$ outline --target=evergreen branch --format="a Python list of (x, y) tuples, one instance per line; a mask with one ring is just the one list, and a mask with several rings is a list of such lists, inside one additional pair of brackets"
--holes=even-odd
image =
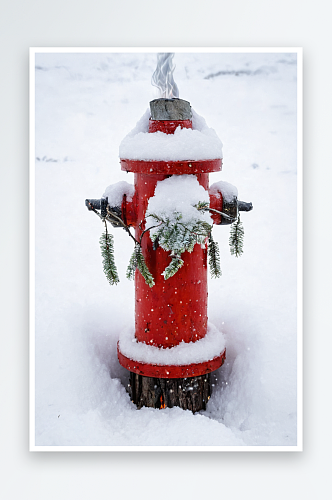
[(129, 235), (135, 242), (136, 243), (138, 243), (134, 236), (132, 235), (130, 231), (129, 226), (126, 225), (121, 218), (117, 216), (114, 212), (110, 211), (109, 206), (107, 206), (107, 210), (108, 214), (106, 217), (103, 217), (93, 206), (89, 201), (88, 203), (91, 211), (92, 211), (104, 222), (105, 220), (111, 223), (114, 222), (114, 218), (120, 225)]
[(148, 217), (152, 217), (158, 221), (158, 222), (165, 223), (165, 220), (160, 217), (156, 214), (152, 214), (147, 212), (146, 214), (146, 218)]
[(234, 218), (223, 212), (209, 207), (200, 207), (202, 208), (197, 207), (198, 210), (201, 210), (213, 212), (223, 216), (224, 217), (229, 220), (233, 220)]
[[(171, 224), (169, 219), (168, 218), (164, 219), (155, 214), (148, 214), (146, 215), (152, 217), (155, 219), (160, 222), (160, 224), (152, 227), (157, 227), (164, 225), (163, 224), (167, 226), (167, 228), (170, 224), (173, 230), (177, 225), (183, 226), (182, 227), (187, 231), (189, 231), (193, 233), (196, 233), (202, 236), (207, 236), (209, 231), (211, 230), (211, 225), (204, 221), (197, 221), (195, 225), (193, 226), (192, 230), (188, 229), (188, 225), (184, 223), (179, 221), (178, 219), (175, 225)], [(203, 233), (199, 233), (199, 229), (203, 229)], [(179, 219), (181, 218), (183, 217), (179, 217)], [(153, 228), (149, 228), (148, 230)], [(217, 212), (220, 213), (222, 212)]]
[(192, 229), (192, 233), (206, 237), (210, 234), (212, 227), (208, 222), (204, 221), (197, 221), (195, 225), (194, 225)]
[(199, 201), (197, 205), (194, 205), (197, 210), (209, 210), (209, 202), (203, 202)]
[(244, 231), (242, 222), (240, 220), (240, 215), (238, 215), (238, 218), (236, 222), (231, 225), (230, 232), (229, 244), (230, 246), (230, 252), (231, 254), (236, 256), (237, 257), (241, 256), (243, 253), (243, 245)]
[[(167, 279), (174, 275), (183, 265), (183, 261), (180, 255), (186, 251), (192, 252), (196, 243), (203, 245), (211, 232), (212, 225), (198, 217), (186, 222), (182, 221), (182, 213), (177, 212), (173, 212), (172, 218), (160, 214), (150, 213), (146, 214), (160, 224), (155, 227), (159, 228), (151, 235), (150, 233), (151, 240), (166, 251), (170, 251), (172, 259), (170, 263), (163, 272), (164, 278)], [(203, 209), (208, 207), (208, 202), (199, 202), (195, 208)]]
[(137, 241), (130, 231), (129, 226), (126, 225), (120, 217), (119, 217), (113, 212), (109, 209), (109, 204), (107, 207), (107, 211), (108, 215), (105, 219), (110, 222), (112, 223), (112, 219), (115, 219), (121, 226), (129, 235), (135, 242), (136, 244), (137, 242)]
[(107, 232), (107, 228), (106, 221), (105, 223), (105, 231), (100, 238), (100, 242), (101, 252), (103, 259), (103, 270), (110, 285), (118, 284), (119, 280), (117, 270), (114, 259), (113, 236)]
[(136, 253), (136, 259), (137, 267), (141, 274), (145, 280), (146, 284), (150, 286), (148, 287), (153, 287), (155, 283), (153, 277), (148, 268), (144, 259), (144, 258), (141, 247), (142, 246), (136, 245), (135, 249)]
[(133, 253), (134, 254), (132, 254), (126, 271), (126, 275), (127, 279), (132, 280), (133, 280), (135, 276), (135, 272), (137, 267), (136, 255), (135, 248)]
[(220, 261), (219, 246), (217, 242), (213, 240), (212, 234), (211, 232), (209, 236), (208, 253), (209, 259), (210, 273), (212, 278), (219, 278), (222, 274), (220, 266)]
[(169, 265), (167, 266), (162, 274), (163, 275), (165, 280), (166, 280), (175, 275), (178, 270), (183, 266), (184, 262), (180, 257), (176, 255), (171, 255), (172, 259)]
[(103, 218), (90, 202), (89, 203), (92, 211), (97, 214), (100, 219), (105, 223), (106, 232), (100, 237), (100, 242), (103, 259), (103, 266), (104, 272), (110, 284), (117, 284), (119, 280), (114, 260), (113, 240), (113, 236), (108, 233), (106, 221), (111, 222), (117, 221), (122, 228), (126, 230), (129, 235), (135, 242), (135, 248), (127, 268), (126, 276), (129, 280), (134, 278), (136, 268), (138, 269), (144, 278), (147, 284), (151, 287), (155, 284), (153, 277), (148, 268), (144, 259), (141, 247), (141, 243), (142, 237), (146, 231), (143, 231), (139, 241), (132, 235), (129, 228), (120, 217), (110, 210), (109, 206), (107, 206), (107, 216)]
[(143, 277), (147, 285), (153, 287), (155, 283), (153, 277), (148, 268), (145, 261), (140, 244), (136, 243), (134, 251), (130, 259), (129, 266), (128, 264), (126, 276), (129, 280), (134, 278), (136, 267)]
[(143, 235), (147, 232), (154, 228), (158, 227), (162, 224), (160, 224), (152, 226), (147, 229), (144, 230), (141, 234), (140, 238), (140, 242), (139, 242), (141, 246), (141, 244)]

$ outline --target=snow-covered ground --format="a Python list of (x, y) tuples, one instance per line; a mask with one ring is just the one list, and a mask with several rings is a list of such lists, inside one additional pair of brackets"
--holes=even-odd
[(99, 242), (103, 227), (99, 219), (85, 208), (85, 198), (100, 198), (109, 184), (121, 181), (133, 182), (133, 175), (120, 172), (119, 145), (157, 95), (150, 82), (156, 63), (156, 53), (41, 53), (36, 55), (35, 164), (35, 446), (84, 446), (240, 446), (297, 446), (297, 74), (296, 53), (176, 53), (174, 60), (176, 66), (174, 77), (180, 93), (216, 132), (223, 144), (223, 171), (210, 175), (210, 184), (222, 180), (237, 186), (240, 200), (253, 202), (254, 211), (240, 215), (245, 231), (243, 255), (238, 259), (229, 254), (229, 226), (215, 227), (213, 233), (220, 246), (222, 278), (209, 281), (209, 321), (222, 331), (226, 340), (227, 358), (223, 367), (214, 374), (214, 389), (206, 411), (196, 414), (176, 408), (161, 410), (135, 408), (125, 390), (129, 374), (117, 362), (116, 345), (120, 332), (134, 324), (134, 286), (124, 276), (133, 247), (130, 240), (123, 230), (115, 229), (115, 256), (121, 284), (110, 288), (102, 270)]

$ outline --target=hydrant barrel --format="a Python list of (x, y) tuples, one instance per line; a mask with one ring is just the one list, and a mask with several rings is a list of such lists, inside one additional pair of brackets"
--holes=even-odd
[[(146, 283), (141, 274), (136, 269), (135, 284), (135, 335), (138, 341), (151, 345), (167, 348), (177, 345), (181, 342), (194, 342), (205, 336), (207, 331), (207, 249), (196, 244), (192, 253), (186, 252), (183, 255), (184, 264), (171, 279), (165, 280), (162, 273), (171, 260), (170, 255), (160, 247), (154, 250), (152, 240), (147, 235), (142, 238), (142, 251), (147, 265), (155, 280), (155, 284), (151, 289)], [(149, 198), (153, 196), (157, 182), (165, 179), (168, 175), (158, 174), (135, 174), (135, 183), (139, 201), (138, 212), (138, 221), (144, 221)], [(198, 174), (198, 180), (206, 190), (208, 186), (208, 174)], [(136, 239), (140, 239), (144, 225), (136, 225)]]

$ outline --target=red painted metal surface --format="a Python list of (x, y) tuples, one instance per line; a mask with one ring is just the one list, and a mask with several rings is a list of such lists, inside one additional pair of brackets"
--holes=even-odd
[[(122, 216), (124, 221), (126, 225), (130, 226), (134, 226), (137, 221), (138, 196), (136, 192), (133, 198), (130, 202), (124, 194), (124, 196), (121, 208), (122, 212)], [(210, 208), (219, 211), (223, 211), (223, 199), (221, 191), (214, 192), (213, 193), (209, 192), (210, 204)], [(213, 220), (214, 224), (219, 225), (221, 224), (221, 220), (222, 218), (220, 214), (211, 211), (210, 215)], [(162, 180), (163, 176), (159, 178)], [(165, 179), (168, 176), (164, 176)]]
[(150, 174), (180, 175), (185, 174), (190, 174), (209, 173), (221, 171), (222, 165), (222, 159), (218, 159), (193, 161), (188, 160), (184, 161), (157, 161), (153, 160), (149, 161), (121, 159), (120, 161), (122, 170), (128, 172)]
[(136, 191), (134, 196), (132, 200), (128, 200), (126, 195), (123, 196), (123, 200), (121, 206), (122, 218), (124, 222), (127, 226), (135, 226), (135, 225), (137, 221), (137, 214), (138, 196)]
[[(135, 333), (138, 341), (160, 347), (172, 347), (182, 342), (192, 342), (205, 336), (207, 329), (207, 250), (196, 243), (193, 252), (181, 254), (185, 264), (174, 276), (166, 281), (162, 273), (171, 261), (169, 254), (160, 247), (153, 251), (153, 244), (147, 232), (142, 239), (142, 250), (147, 265), (155, 280), (155, 284), (151, 289), (146, 283), (141, 274), (136, 269), (135, 282), (136, 293), (135, 316)], [(167, 176), (157, 175), (135, 174), (135, 182), (137, 193), (144, 193), (138, 196), (139, 201), (137, 211), (136, 239), (140, 239), (142, 232), (145, 228), (145, 214), (149, 199), (154, 193), (157, 182), (163, 179)], [(207, 190), (208, 174), (201, 174), (196, 178)]]
[(131, 359), (122, 354), (118, 347), (118, 358), (121, 365), (131, 372), (150, 377), (163, 378), (181, 378), (198, 376), (200, 375), (209, 373), (218, 369), (224, 363), (226, 356), (226, 349), (224, 349), (220, 355), (210, 360), (200, 363), (195, 363), (187, 365), (151, 365), (137, 361)]
[(152, 133), (160, 131), (161, 132), (168, 134), (173, 134), (178, 127), (192, 129), (192, 124), (191, 120), (154, 120), (150, 119), (149, 122), (149, 132)]
[[(139, 342), (162, 348), (171, 348), (183, 341), (187, 343), (201, 339), (207, 334), (207, 246), (195, 245), (193, 252), (185, 252), (182, 256), (184, 264), (174, 276), (165, 281), (162, 273), (171, 261), (170, 254), (159, 247), (155, 251), (148, 232), (143, 235), (141, 244), (145, 261), (156, 283), (151, 289), (137, 269), (135, 275), (135, 336)], [(222, 159), (176, 162), (132, 160), (121, 159), (121, 169), (135, 173), (135, 195), (130, 203), (124, 199), (122, 206), (123, 218), (127, 224), (135, 227), (135, 236), (138, 241), (145, 228), (145, 216), (149, 200), (154, 194), (157, 183), (174, 174), (193, 174), (204, 188), (208, 190), (209, 181), (208, 176), (209, 172), (221, 171)], [(146, 376), (164, 378), (177, 378), (202, 375), (220, 367), (225, 357), (225, 351), (211, 361), (183, 366), (166, 366), (151, 365), (128, 359), (118, 350), (119, 363), (130, 371)], [(159, 130), (168, 133), (174, 132), (174, 122), (154, 121), (150, 120), (150, 128), (155, 132)], [(215, 204), (219, 204), (219, 197), (215, 196)]]
[[(210, 208), (219, 211), (223, 211), (223, 200), (222, 193), (219, 191), (215, 192), (212, 192), (214, 193), (209, 192), (210, 204)], [(220, 225), (222, 220), (222, 216), (219, 214), (211, 211), (210, 215), (213, 220), (214, 224), (219, 225)]]

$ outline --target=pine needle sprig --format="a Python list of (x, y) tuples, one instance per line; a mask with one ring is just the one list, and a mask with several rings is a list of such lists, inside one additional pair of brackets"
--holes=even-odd
[(108, 233), (106, 223), (105, 221), (105, 232), (101, 236), (99, 242), (100, 242), (101, 252), (103, 259), (103, 270), (110, 285), (113, 285), (119, 283), (119, 279), (114, 259), (114, 253), (113, 238), (112, 234)]
[(135, 249), (131, 256), (129, 263), (127, 267), (126, 274), (127, 279), (132, 280), (134, 280), (135, 274), (135, 273), (137, 266), (136, 252)]
[(210, 273), (212, 278), (219, 278), (222, 274), (220, 266), (220, 258), (219, 247), (218, 242), (214, 241), (213, 236), (212, 238), (212, 233), (210, 233), (208, 243), (208, 253), (209, 259)]
[(153, 277), (148, 268), (144, 259), (141, 247), (138, 242), (137, 244), (136, 242), (134, 251), (132, 255), (128, 266), (126, 275), (128, 279), (134, 279), (136, 268), (137, 268), (143, 277), (146, 283), (149, 287), (153, 287), (155, 283)]
[(169, 265), (167, 266), (162, 274), (163, 275), (165, 280), (166, 280), (175, 275), (178, 270), (183, 266), (184, 262), (180, 257), (176, 255), (171, 255), (172, 259)]
[(240, 215), (238, 215), (238, 218), (236, 222), (231, 225), (230, 232), (229, 244), (230, 246), (230, 252), (231, 254), (236, 256), (237, 257), (241, 256), (243, 253), (243, 246), (244, 232), (243, 225), (240, 219)]
[[(212, 225), (203, 220), (195, 219), (184, 224), (182, 213), (174, 211), (172, 217), (164, 216), (153, 213), (146, 214), (154, 221), (158, 223), (156, 231), (150, 233), (150, 237), (153, 243), (157, 242), (158, 246), (166, 251), (170, 251), (172, 260), (162, 274), (165, 280), (173, 276), (182, 266), (184, 262), (181, 258), (181, 254), (187, 251), (191, 253), (196, 243), (205, 245), (205, 242), (211, 231)], [(205, 210), (208, 206), (208, 202), (200, 202), (196, 205), (197, 210)]]
[(195, 206), (197, 209), (198, 210), (209, 210), (209, 202), (204, 201), (204, 202), (199, 201)]

